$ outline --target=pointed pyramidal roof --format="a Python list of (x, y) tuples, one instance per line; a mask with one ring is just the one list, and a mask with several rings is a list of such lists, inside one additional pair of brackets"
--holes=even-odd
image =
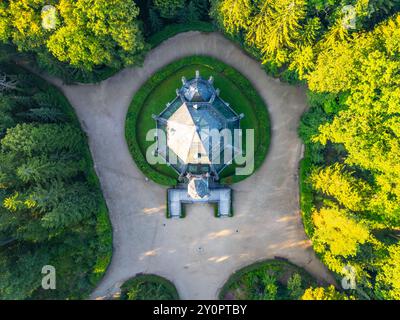
[(210, 160), (206, 148), (200, 135), (199, 128), (191, 113), (190, 113), (188, 105), (184, 103), (168, 120), (167, 125), (167, 146), (185, 163), (199, 163), (210, 164)]
[[(214, 172), (215, 174), (224, 168), (225, 164), (231, 161), (236, 153), (233, 146), (225, 144), (215, 145), (212, 137), (215, 132), (220, 133), (222, 130), (227, 129), (232, 131), (240, 128), (240, 120), (242, 116), (237, 115), (229, 105), (219, 97), (219, 91), (214, 89), (212, 76), (209, 80), (203, 79), (196, 71), (196, 77), (188, 81), (184, 77), (182, 78), (183, 86), (178, 90), (176, 99), (169, 103), (162, 113), (154, 118), (157, 122), (157, 127), (165, 132), (167, 140), (165, 146), (158, 140), (158, 154), (165, 158), (170, 165), (182, 175), (191, 170), (193, 164), (197, 165), (208, 166), (207, 172)], [(178, 157), (178, 164), (172, 163), (169, 150)], [(228, 159), (226, 163), (223, 162)]]

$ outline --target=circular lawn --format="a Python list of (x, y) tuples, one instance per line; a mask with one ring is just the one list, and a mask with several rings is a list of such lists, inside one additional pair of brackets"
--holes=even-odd
[[(146, 160), (146, 152), (150, 146), (154, 144), (154, 141), (146, 141), (146, 135), (152, 129), (156, 128), (156, 122), (151, 116), (160, 114), (165, 108), (167, 103), (172, 101), (176, 96), (176, 90), (182, 86), (181, 78), (184, 76), (188, 79), (194, 78), (196, 70), (200, 70), (200, 75), (206, 79), (213, 75), (215, 88), (219, 88), (221, 98), (230, 104), (237, 114), (243, 113), (244, 117), (241, 121), (241, 129), (254, 129), (255, 150), (254, 155), (254, 171), (261, 166), (267, 154), (270, 138), (270, 126), (268, 112), (266, 106), (261, 98), (246, 78), (233, 68), (213, 58), (202, 56), (192, 56), (177, 61), (165, 67), (153, 75), (136, 93), (129, 108), (126, 121), (126, 137), (129, 149), (137, 165), (146, 176), (157, 183), (168, 186), (174, 186), (177, 182), (178, 175), (172, 168), (165, 164), (150, 165)], [(238, 165), (234, 162), (223, 170), (220, 174), (222, 183), (229, 184), (240, 181), (248, 177), (235, 175), (235, 170)], [(245, 151), (246, 141), (243, 141), (243, 148)]]

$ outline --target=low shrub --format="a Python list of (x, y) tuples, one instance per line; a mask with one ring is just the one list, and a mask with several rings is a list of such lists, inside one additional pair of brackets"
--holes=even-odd
[(148, 274), (140, 274), (124, 283), (121, 287), (121, 293), (120, 300), (179, 300), (179, 296), (174, 284), (170, 281), (162, 277), (156, 275)]

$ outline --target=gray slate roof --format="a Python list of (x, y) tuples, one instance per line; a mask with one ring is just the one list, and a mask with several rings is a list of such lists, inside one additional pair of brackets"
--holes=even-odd
[[(232, 145), (224, 147), (222, 139), (219, 147), (213, 146), (210, 134), (214, 129), (218, 132), (224, 129), (231, 130), (233, 135), (233, 129), (240, 129), (240, 121), (241, 117), (224, 101), (220, 98), (218, 92), (213, 85), (213, 79), (205, 80), (196, 71), (196, 77), (188, 81), (182, 77), (183, 86), (177, 92), (177, 96), (164, 110), (157, 118), (157, 127), (165, 132), (167, 136), (167, 146), (158, 146), (159, 154), (165, 158), (180, 174), (184, 174), (192, 164), (200, 164), (209, 166), (208, 172), (213, 172), (218, 173), (227, 165), (224, 160), (225, 152), (228, 156), (232, 152), (232, 157), (227, 156), (229, 163), (236, 154)], [(178, 164), (172, 164), (168, 160), (169, 153), (178, 157)]]

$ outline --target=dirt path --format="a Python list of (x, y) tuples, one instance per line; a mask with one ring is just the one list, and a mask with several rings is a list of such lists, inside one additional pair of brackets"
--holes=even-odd
[[(93, 293), (92, 298), (102, 297), (115, 293), (124, 281), (140, 272), (158, 274), (173, 281), (183, 299), (216, 299), (219, 290), (232, 272), (253, 262), (277, 256), (286, 258), (304, 268), (320, 279), (332, 280), (325, 268), (315, 256), (305, 235), (299, 213), (298, 186), (298, 167), (302, 148), (297, 132), (299, 118), (306, 108), (305, 93), (303, 89), (287, 85), (267, 76), (257, 61), (250, 58), (238, 47), (218, 33), (205, 34), (197, 32), (189, 32), (175, 36), (154, 49), (148, 54), (142, 67), (126, 69), (109, 79), (97, 85), (85, 85), (67, 86), (55, 81), (65, 94), (75, 109), (84, 129), (87, 133), (96, 168), (108, 206), (113, 227), (114, 249), (112, 262), (103, 280)], [(129, 153), (124, 136), (124, 126), (127, 109), (134, 94), (154, 72), (173, 61), (189, 55), (206, 55), (214, 57), (237, 69), (250, 80), (268, 106), (272, 125), (272, 139), (269, 154), (262, 168), (250, 178), (234, 186), (234, 217), (230, 219), (215, 219), (212, 206), (204, 205), (189, 206), (186, 219), (168, 221), (165, 217), (166, 190), (151, 182), (147, 182), (135, 165)]]

